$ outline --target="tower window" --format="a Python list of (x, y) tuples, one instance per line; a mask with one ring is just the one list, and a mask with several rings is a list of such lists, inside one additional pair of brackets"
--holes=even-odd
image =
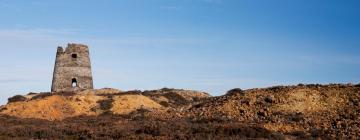
[(77, 79), (75, 78), (73, 78), (72, 81), (72, 87), (78, 87)]
[(77, 54), (73, 54), (71, 55), (73, 59), (74, 57), (76, 59), (77, 58)]

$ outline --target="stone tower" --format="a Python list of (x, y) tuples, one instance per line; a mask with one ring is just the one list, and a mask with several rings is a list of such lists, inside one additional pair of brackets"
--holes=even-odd
[(86, 45), (78, 44), (68, 44), (65, 50), (61, 47), (58, 47), (56, 57), (51, 90), (53, 92), (70, 92), (83, 89), (93, 89), (93, 83), (89, 51), (88, 47)]

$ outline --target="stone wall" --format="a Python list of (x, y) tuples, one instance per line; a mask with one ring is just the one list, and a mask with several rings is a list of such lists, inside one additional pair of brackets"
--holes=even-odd
[(69, 92), (81, 89), (93, 89), (93, 81), (92, 76), (91, 65), (88, 46), (80, 44), (68, 44), (65, 50), (61, 47), (58, 47), (57, 51), (55, 64), (53, 78), (51, 92)]

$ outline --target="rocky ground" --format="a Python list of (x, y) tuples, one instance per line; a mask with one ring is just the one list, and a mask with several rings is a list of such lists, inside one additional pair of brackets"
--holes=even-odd
[(358, 139), (360, 135), (360, 85), (343, 84), (321, 85), (304, 85), (300, 84), (296, 86), (281, 86), (259, 89), (252, 89), (246, 90), (236, 89), (230, 90), (225, 96), (211, 97), (208, 93), (194, 91), (171, 89), (164, 89), (149, 91), (122, 91), (114, 89), (86, 90), (78, 93), (31, 93), (25, 96), (20, 95), (9, 98), (9, 104), (0, 107), (0, 139), (133, 139)]

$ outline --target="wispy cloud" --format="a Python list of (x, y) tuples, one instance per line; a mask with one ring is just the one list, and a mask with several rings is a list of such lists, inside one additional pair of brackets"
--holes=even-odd
[(21, 35), (21, 34), (25, 36), (30, 35), (67, 35), (72, 34), (77, 32), (76, 30), (72, 29), (58, 29), (40, 28), (26, 28), (26, 25), (20, 25), (24, 28), (8, 29), (0, 29), (0, 34), (4, 34), (17, 35), (17, 36)]
[(65, 44), (70, 42), (87, 43), (98, 45), (111, 46), (122, 46), (126, 45), (131, 46), (158, 46), (163, 45), (165, 46), (170, 45), (174, 45), (203, 43), (209, 41), (205, 39), (191, 38), (182, 38), (160, 37), (111, 37), (105, 38), (93, 37), (85, 35), (80, 34), (80, 31), (75, 30), (71, 29), (48, 29), (36, 28), (32, 29), (26, 28), (24, 29), (0, 29), (0, 47), (12, 46), (21, 47), (36, 47), (49, 45), (52, 46), (56, 44)]
[(0, 29), (0, 47), (22, 47), (20, 48), (29, 47), (39, 47), (61, 43), (66, 39), (66, 36), (73, 35), (71, 34), (75, 32), (73, 30), (65, 29), (46, 29), (37, 28), (33, 29)]
[(1, 84), (6, 83), (15, 83), (25, 81), (22, 79), (0, 79), (0, 82)]

